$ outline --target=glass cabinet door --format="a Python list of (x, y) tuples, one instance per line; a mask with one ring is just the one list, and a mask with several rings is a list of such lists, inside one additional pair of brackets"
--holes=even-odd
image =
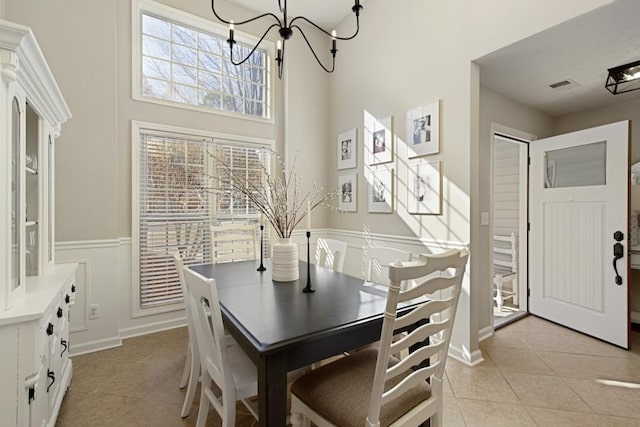
[(47, 258), (49, 262), (52, 262), (54, 258), (53, 248), (54, 248), (54, 192), (54, 180), (53, 182), (54, 174), (54, 150), (53, 139), (51, 135), (49, 135), (47, 148), (48, 152), (47, 159), (48, 164), (47, 167), (47, 189), (48, 195), (47, 202), (48, 206), (47, 217), (48, 221), (47, 228), (47, 250), (48, 254)]
[(19, 102), (17, 98), (14, 98), (12, 103), (11, 120), (11, 218), (11, 261), (10, 265), (11, 273), (11, 292), (21, 286), (21, 272), (20, 257), (21, 253), (20, 236), (20, 230), (21, 226), (20, 221), (21, 216), (20, 211), (21, 188), (22, 184), (21, 180), (22, 174), (20, 159), (20, 155), (21, 151), (20, 146), (20, 131), (21, 115)]

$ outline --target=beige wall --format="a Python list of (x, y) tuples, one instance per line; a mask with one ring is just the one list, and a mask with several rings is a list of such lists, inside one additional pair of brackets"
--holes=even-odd
[[(363, 225), (378, 233), (407, 236), (417, 236), (427, 240), (471, 243), (470, 281), (464, 285), (453, 343), (471, 353), (476, 352), (481, 308), (490, 307), (484, 302), (487, 294), (488, 276), (485, 255), (488, 234), (479, 225), (480, 210), (489, 210), (486, 186), (488, 179), (487, 161), (480, 132), (478, 70), (471, 62), (475, 59), (608, 2), (603, 0), (557, 2), (550, 0), (529, 0), (523, 1), (495, 0), (490, 3), (473, 1), (437, 1), (407, 0), (400, 7), (397, 2), (369, 0), (363, 13), (361, 35), (341, 48), (338, 69), (331, 81), (331, 137), (356, 126), (362, 136), (363, 110), (377, 117), (395, 116), (394, 131), (397, 137), (397, 159), (395, 166), (399, 188), (406, 177), (406, 148), (401, 141), (405, 139), (405, 114), (407, 109), (440, 98), (441, 149), (439, 154), (428, 156), (423, 160), (441, 160), (443, 164), (443, 214), (439, 216), (411, 216), (401, 206), (396, 215), (367, 214), (362, 148), (358, 153), (358, 213), (332, 214), (329, 226), (361, 232)], [(336, 160), (330, 160), (330, 185), (337, 186)], [(345, 22), (338, 29), (346, 31), (351, 23)]]
[[(490, 177), (492, 125), (499, 125), (542, 138), (553, 135), (554, 119), (549, 116), (503, 96), (481, 85), (480, 90), (480, 117), (479, 162), (480, 166), (478, 183), (479, 191), (477, 202), (472, 205), (473, 215), (479, 216), (481, 212), (491, 212), (491, 184)], [(492, 282), (489, 258), (493, 243), (491, 238), (492, 232), (488, 226), (478, 226), (473, 236), (481, 242), (481, 249), (477, 255), (478, 263), (476, 279), (476, 285), (480, 290), (479, 325), (481, 329), (491, 327), (492, 291)]]
[(117, 114), (115, 22), (116, 11), (115, 2), (80, 2), (65, 0), (55, 2), (25, 1), (12, 0), (6, 4), (6, 19), (31, 27), (73, 115), (72, 119), (63, 127), (61, 136), (56, 142), (56, 240), (86, 240), (112, 238), (118, 237), (118, 203)]
[[(70, 0), (53, 3), (26, 0), (7, 4), (7, 18), (32, 27), (74, 116), (64, 127), (57, 146), (56, 238), (60, 241), (75, 241), (109, 239), (131, 236), (131, 120), (137, 120), (277, 140), (277, 145), (282, 148), (284, 131), (283, 82), (274, 78), (274, 123), (264, 123), (193, 111), (132, 100), (131, 45), (131, 2), (127, 0), (112, 2), (84, 2), (80, 5)], [(305, 180), (326, 186), (324, 168), (326, 151), (323, 147), (327, 133), (328, 77), (318, 72), (312, 57), (298, 44), (303, 41), (293, 39), (287, 53), (289, 62), (301, 61), (291, 69), (288, 132), (291, 136), (289, 150), (300, 152), (297, 168), (304, 172)], [(209, 2), (187, 2), (176, 0), (159, 0), (166, 4), (208, 19), (213, 17)], [(226, 15), (237, 19), (250, 16), (248, 11), (220, 1), (220, 9)], [(317, 214), (314, 226), (326, 225), (322, 214)], [(263, 26), (255, 26), (251, 29), (257, 34)]]
[[(587, 110), (579, 113), (564, 116), (560, 117), (555, 121), (554, 134), (561, 134), (583, 129), (625, 120), (632, 120), (631, 145), (632, 143), (631, 158), (631, 162), (634, 163), (640, 160), (640, 100), (636, 100), (632, 101), (624, 101), (608, 106), (600, 108)], [(625, 99), (623, 94), (621, 99)]]
[[(326, 226), (357, 231), (367, 224), (374, 232), (404, 236), (416, 236), (435, 242), (471, 243), (471, 280), (465, 283), (454, 342), (468, 352), (476, 352), (481, 298), (476, 296), (483, 277), (488, 279), (480, 264), (483, 250), (479, 221), (482, 197), (481, 182), (487, 166), (482, 163), (479, 108), (480, 99), (478, 70), (470, 61), (603, 4), (609, 0), (492, 0), (490, 4), (471, 0), (407, 0), (401, 3), (381, 0), (367, 0), (362, 16), (361, 34), (351, 42), (340, 42), (336, 73), (328, 77), (318, 70), (299, 40), (292, 44), (288, 56), (290, 77), (286, 86), (288, 119), (284, 125), (283, 85), (276, 81), (275, 124), (264, 124), (131, 101), (130, 0), (81, 2), (70, 0), (43, 2), (39, 0), (10, 0), (6, 6), (6, 18), (32, 27), (75, 117), (64, 127), (57, 146), (56, 231), (58, 240), (87, 241), (131, 236), (130, 121), (139, 120), (278, 139), (287, 142), (287, 153), (298, 151), (298, 166), (306, 184), (315, 181), (331, 188), (337, 186), (335, 137), (338, 133), (357, 126), (362, 137), (362, 117), (365, 110), (378, 117), (393, 115), (398, 142), (404, 139), (406, 109), (437, 99), (441, 100), (441, 152), (424, 160), (443, 160), (443, 216), (411, 216), (401, 209), (394, 215), (367, 214), (361, 148), (358, 152), (359, 193), (358, 214), (314, 214), (314, 227)], [(120, 297), (112, 295), (108, 303), (127, 307), (128, 273), (120, 264), (131, 258), (125, 253), (113, 267), (114, 281), (121, 281)], [(207, 18), (212, 18), (207, 1), (162, 0), (168, 4)], [(406, 178), (406, 164), (397, 161), (395, 167), (399, 179)], [(230, 15), (249, 13), (219, 2)], [(349, 32), (353, 23), (349, 19), (339, 26), (340, 32)], [(399, 159), (406, 159), (406, 148), (399, 142), (397, 150)]]

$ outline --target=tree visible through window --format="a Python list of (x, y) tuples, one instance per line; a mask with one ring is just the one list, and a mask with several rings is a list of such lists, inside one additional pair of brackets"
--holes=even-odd
[[(228, 56), (229, 50), (224, 37), (143, 12), (142, 17), (141, 51), (142, 57), (142, 95), (159, 99), (235, 113), (269, 119), (267, 54), (265, 49), (257, 49), (246, 63), (239, 66), (232, 65)], [(249, 47), (238, 42), (234, 47), (234, 57), (244, 57), (251, 51)]]
[(246, 145), (229, 141), (215, 141), (210, 138), (190, 138), (180, 135), (155, 134), (150, 130), (140, 135), (139, 159), (138, 228), (138, 247), (140, 308), (148, 308), (180, 302), (182, 298), (179, 281), (172, 256), (172, 252), (179, 251), (182, 255), (186, 265), (210, 262), (211, 245), (209, 231), (209, 225), (234, 222), (259, 224), (259, 213), (246, 197), (227, 187), (217, 188), (216, 158), (232, 166), (235, 173), (243, 173), (258, 192), (263, 187), (265, 167), (269, 165), (268, 146)]

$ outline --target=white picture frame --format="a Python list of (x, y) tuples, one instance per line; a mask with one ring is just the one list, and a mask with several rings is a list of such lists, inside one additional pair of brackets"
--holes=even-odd
[(338, 135), (337, 146), (337, 158), (338, 170), (354, 168), (357, 166), (357, 129), (354, 128)]
[(366, 164), (371, 165), (387, 163), (393, 160), (394, 147), (393, 126), (393, 122), (392, 115), (381, 119), (377, 119), (371, 115), (365, 114), (364, 133), (364, 146), (366, 157)]
[(338, 198), (338, 206), (341, 211), (346, 212), (357, 212), (357, 192), (358, 188), (357, 177), (357, 172), (347, 174), (339, 175), (338, 180), (339, 187)]
[(394, 207), (394, 185), (393, 180), (394, 174), (394, 170), (390, 168), (382, 168), (378, 169), (370, 169), (367, 179), (368, 207), (368, 213), (393, 213)]
[(439, 133), (439, 107), (440, 101), (437, 100), (431, 103), (422, 105), (408, 110), (406, 117), (406, 143), (408, 150), (408, 158), (412, 158), (439, 153), (440, 146), (439, 141), (440, 140)]
[(436, 161), (432, 162), (425, 162), (413, 164), (408, 166), (407, 188), (407, 209), (410, 214), (417, 215), (441, 215), (442, 211), (441, 184), (441, 161)]

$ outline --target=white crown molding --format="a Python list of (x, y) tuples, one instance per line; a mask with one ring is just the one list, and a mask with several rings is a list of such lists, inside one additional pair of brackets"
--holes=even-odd
[(0, 48), (16, 52), (18, 59), (16, 71), (17, 79), (24, 88), (28, 98), (41, 116), (45, 117), (55, 126), (62, 124), (71, 118), (71, 113), (40, 48), (30, 28), (6, 21), (0, 21)]

